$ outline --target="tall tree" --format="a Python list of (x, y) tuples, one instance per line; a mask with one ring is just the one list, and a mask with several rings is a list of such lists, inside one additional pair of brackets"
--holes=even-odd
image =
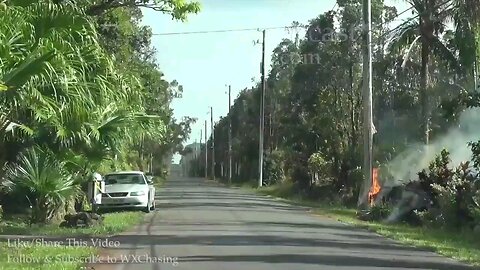
[(455, 56), (442, 39), (442, 35), (445, 29), (445, 23), (449, 16), (448, 1), (434, 0), (407, 0), (406, 2), (410, 4), (416, 14), (415, 17), (402, 24), (393, 31), (391, 43), (391, 48), (393, 53), (400, 53), (404, 50), (404, 66), (410, 58), (411, 54), (419, 41), (420, 45), (421, 64), (420, 73), (420, 87), (419, 91), (421, 106), (423, 140), (425, 144), (429, 144), (430, 134), (431, 106), (429, 99), (430, 91), (432, 87), (431, 82), (431, 73), (429, 69), (432, 59), (432, 55), (450, 64), (452, 68), (458, 68), (458, 62)]

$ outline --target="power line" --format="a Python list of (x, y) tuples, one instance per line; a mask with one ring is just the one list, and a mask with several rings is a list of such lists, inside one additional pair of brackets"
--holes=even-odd
[[(178, 35), (201, 34), (219, 33), (238, 32), (256, 31), (267, 30), (274, 30), (285, 29), (285, 30), (293, 28), (303, 28), (307, 29), (309, 27), (307, 26), (302, 26), (298, 25), (300, 26), (290, 26), (268, 27), (247, 28), (239, 29), (230, 29), (208, 30), (198, 31), (176, 32), (154, 33), (153, 32), (152, 36), (161, 36)], [(394, 17), (393, 16), (392, 20), (398, 17), (412, 9), (414, 7), (411, 7), (407, 9), (398, 14)], [(334, 6), (332, 9), (333, 10), (340, 8), (336, 2)]]
[(335, 4), (331, 10), (334, 11), (336, 10), (334, 9), (339, 7), (337, 7), (338, 3), (336, 0)]
[[(206, 30), (202, 31), (175, 32), (153, 33), (152, 36), (161, 36), (178, 35), (201, 34), (219, 33), (238, 32), (256, 31), (269, 30), (277, 30), (282, 29), (286, 30), (294, 28), (303, 28), (307, 29), (309, 26), (280, 26), (278, 27), (260, 27), (254, 28), (232, 29)], [(395, 21), (399, 17), (414, 8), (413, 6), (410, 7), (395, 15), (390, 21)], [(383, 34), (385, 35), (388, 34), (397, 29), (393, 28)], [(439, 7), (449, 2), (451, 2), (448, 0), (440, 4), (436, 7)], [(336, 2), (332, 10), (340, 8)], [(410, 20), (418, 18), (420, 14), (415, 15), (417, 16), (410, 18)]]
[[(283, 30), (294, 29), (302, 28), (308, 31), (309, 25), (298, 25), (296, 26), (287, 26), (255, 28), (231, 29), (208, 30), (200, 31), (178, 32), (154, 33), (153, 32), (152, 36), (162, 36), (179, 35), (202, 34), (220, 33), (237, 32), (257, 31), (259, 32), (263, 30), (274, 30), (285, 29)], [(411, 10), (415, 8), (412, 6), (397, 14), (388, 21), (392, 22), (394, 21), (398, 21), (397, 18)], [(381, 34), (379, 38), (382, 38), (386, 36), (399, 29), (403, 24), (401, 24), (398, 26), (388, 30)], [(450, 2), (450, 0), (447, 0), (435, 6), (435, 8), (439, 8), (444, 5)], [(422, 13), (416, 15), (411, 18), (409, 18), (407, 22), (414, 20), (420, 17)], [(332, 9), (332, 10), (339, 9), (337, 1)], [(362, 37), (360, 36), (354, 41), (357, 41)], [(375, 30), (371, 29), (370, 31), (372, 32)]]
[[(386, 36), (397, 30), (402, 25), (406, 23), (403, 23), (398, 26), (387, 31), (380, 36), (380, 38), (382, 38)], [(420, 16), (421, 16), (427, 13), (427, 11), (425, 11), (423, 12), (418, 14), (408, 20), (407, 22), (411, 22), (413, 20), (420, 18)], [(450, 2), (450, 0), (447, 0), (435, 6), (434, 9), (440, 8), (441, 7), (446, 4)], [(406, 12), (409, 10), (405, 10), (402, 14)], [(412, 9), (414, 8), (413, 6), (408, 9)], [(397, 16), (392, 19), (398, 18), (398, 14)], [(447, 8), (449, 7), (453, 4), (449, 4), (451, 5), (446, 7)]]
[(155, 36), (159, 36), (176, 35), (197, 34), (219, 33), (234, 32), (254, 31), (269, 30), (281, 29), (296, 28), (301, 27), (299, 26), (283, 26), (281, 27), (275, 27), (257, 28), (253, 28), (235, 29), (231, 29), (211, 30), (200, 31), (180, 32), (160, 33), (155, 33), (151, 35)]
[(397, 18), (409, 11), (413, 9), (415, 7), (413, 6), (410, 7), (399, 13), (393, 18), (392, 19), (392, 20)]
[[(284, 29), (286, 30), (292, 28), (309, 28), (306, 26), (283, 26), (279, 27), (270, 27), (258, 28), (260, 27), (254, 28), (232, 29), (209, 30), (199, 31), (180, 32), (176, 32), (156, 33), (152, 34), (152, 36), (160, 36), (177, 35), (198, 34), (220, 33), (233, 32), (257, 31), (266, 30), (273, 30)], [(335, 8), (339, 8), (338, 4), (336, 1), (334, 7), (330, 10), (335, 10)]]
[[(308, 28), (308, 26), (304, 26), (298, 25), (300, 26), (291, 26), (271, 27), (267, 27), (259, 28), (261, 27), (254, 28), (232, 29), (209, 30), (198, 31), (176, 32), (154, 33), (153, 32), (152, 36), (159, 36), (178, 35), (199, 34), (219, 33), (236, 32), (256, 31), (267, 30), (272, 30), (285, 29), (285, 30), (293, 28)], [(334, 7), (332, 9), (333, 11), (337, 7), (337, 3), (335, 3)]]
[[(390, 34), (398, 29), (402, 24), (394, 28), (388, 30), (380, 35), (379, 38), (382, 38)], [(395, 21), (395, 19), (404, 14), (410, 10), (411, 10), (415, 7), (413, 6), (410, 7), (399, 13), (390, 20), (390, 22)], [(422, 12), (424, 13), (420, 13), (416, 15), (411, 18), (409, 18), (407, 22), (409, 22), (415, 19), (418, 19), (421, 15), (426, 14), (427, 11)], [(435, 8), (439, 8), (445, 4), (449, 3), (450, 1), (451, 0), (447, 0), (437, 5), (436, 6)], [(359, 41), (358, 40), (360, 37), (355, 40), (355, 41)], [(370, 30), (373, 31), (373, 29)]]

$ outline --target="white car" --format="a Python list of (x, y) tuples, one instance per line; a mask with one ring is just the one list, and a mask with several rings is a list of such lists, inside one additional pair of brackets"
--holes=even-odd
[(105, 193), (102, 194), (101, 204), (96, 205), (99, 209), (106, 208), (137, 208), (141, 209), (147, 213), (155, 209), (155, 188), (152, 181), (146, 177), (144, 173), (140, 171), (128, 171), (124, 172), (117, 172), (104, 175), (105, 187)]

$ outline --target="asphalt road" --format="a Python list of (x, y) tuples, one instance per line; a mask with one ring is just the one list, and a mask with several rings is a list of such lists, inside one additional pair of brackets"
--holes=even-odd
[(205, 270), (297, 270), (342, 269), (346, 270), (379, 269), (473, 269), (430, 252), (403, 246), (372, 233), (350, 227), (323, 217), (313, 215), (305, 208), (289, 205), (267, 197), (251, 194), (239, 189), (230, 189), (200, 178), (177, 178), (168, 181), (157, 193), (157, 210), (147, 215), (145, 223), (131, 231), (115, 237), (110, 240), (119, 242), (121, 246), (104, 249), (98, 261), (106, 263), (90, 265), (95, 269), (139, 269), (168, 270), (172, 269)]

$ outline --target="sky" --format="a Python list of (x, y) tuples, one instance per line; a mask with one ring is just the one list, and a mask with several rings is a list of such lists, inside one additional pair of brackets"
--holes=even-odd
[[(335, 0), (200, 0), (202, 10), (197, 14), (189, 15), (188, 20), (184, 22), (172, 20), (170, 16), (150, 10), (144, 10), (143, 24), (150, 26), (153, 32), (152, 43), (158, 52), (156, 56), (161, 70), (165, 75), (165, 79), (169, 81), (176, 80), (183, 86), (183, 96), (172, 103), (175, 118), (180, 119), (184, 116), (189, 116), (197, 118), (197, 122), (192, 126), (192, 132), (185, 145), (199, 140), (204, 128), (204, 120), (208, 121), (208, 130), (210, 130), (210, 106), (213, 107), (213, 120), (217, 121), (228, 113), (228, 84), (232, 87), (232, 104), (241, 90), (254, 85), (253, 80), (260, 81), (261, 44), (254, 45), (255, 41), (261, 41), (262, 35), (261, 31), (254, 30), (193, 34), (185, 34), (188, 32), (246, 29), (257, 29), (290, 26), (294, 20), (306, 24), (310, 20), (335, 7)], [(267, 71), (269, 70), (271, 53), (280, 41), (285, 38), (294, 39), (296, 31), (281, 29), (266, 29), (265, 49), (266, 53), (265, 60)], [(408, 7), (403, 1), (393, 0), (386, 3), (396, 6), (400, 12)], [(175, 163), (179, 162), (181, 156), (177, 155), (173, 158)], [(304, 37), (304, 32), (300, 31), (300, 36)], [(184, 34), (167, 34), (180, 32)], [(204, 142), (204, 132), (201, 140)], [(209, 131), (206, 136), (211, 136)]]

